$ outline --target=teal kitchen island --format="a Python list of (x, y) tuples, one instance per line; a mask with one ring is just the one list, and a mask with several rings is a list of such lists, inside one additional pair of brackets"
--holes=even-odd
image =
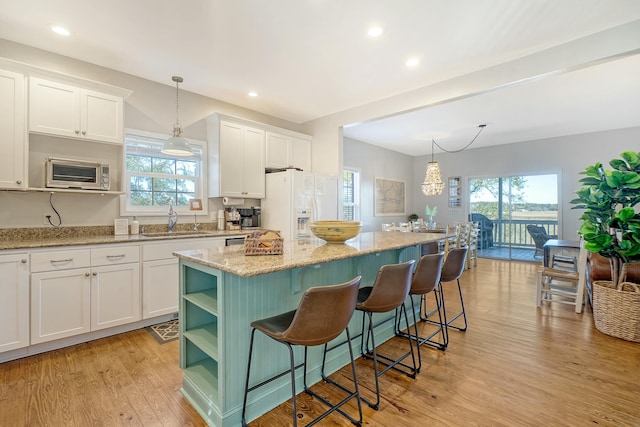
[[(327, 244), (318, 238), (284, 242), (283, 255), (244, 256), (243, 246), (233, 246), (203, 250), (187, 250), (173, 253), (179, 258), (180, 278), (180, 366), (184, 373), (182, 393), (209, 425), (223, 427), (240, 425), (250, 334), (250, 323), (255, 320), (279, 314), (296, 308), (304, 291), (310, 287), (342, 283), (358, 275), (362, 276), (362, 286), (371, 286), (381, 265), (403, 262), (420, 257), (422, 244), (446, 238), (445, 234), (391, 232), (363, 233), (344, 244)], [(251, 385), (289, 368), (288, 354), (285, 347), (258, 333), (255, 343)], [(247, 419), (252, 420), (291, 398), (290, 380), (288, 375), (251, 394), (248, 401)], [(321, 347), (310, 348), (308, 382), (312, 384), (320, 380)], [(343, 346), (328, 355), (327, 372), (334, 372), (349, 362), (348, 348)], [(381, 342), (393, 337), (393, 322), (387, 322), (375, 336)], [(354, 315), (349, 326), (352, 336), (360, 332), (363, 317)], [(359, 354), (360, 339), (351, 341), (355, 354)], [(301, 371), (295, 387), (301, 391), (302, 377)], [(296, 360), (302, 360), (302, 349), (296, 349)], [(376, 322), (386, 317), (379, 315)], [(344, 339), (344, 334), (335, 341)]]

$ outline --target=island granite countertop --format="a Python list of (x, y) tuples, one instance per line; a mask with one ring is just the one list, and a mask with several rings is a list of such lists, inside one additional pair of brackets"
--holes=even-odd
[(416, 233), (394, 232), (385, 231), (362, 233), (358, 236), (345, 242), (345, 244), (330, 244), (320, 239), (313, 238), (291, 241), (284, 241), (283, 255), (244, 255), (244, 249), (242, 245), (208, 249), (178, 251), (173, 254), (182, 259), (243, 277), (247, 277), (280, 271), (337, 260), (360, 256), (394, 249), (398, 249), (444, 239), (450, 235), (439, 233)]

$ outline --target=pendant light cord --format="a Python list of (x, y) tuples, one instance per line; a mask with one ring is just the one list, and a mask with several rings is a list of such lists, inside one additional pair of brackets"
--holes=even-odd
[(175, 79), (176, 83), (176, 124), (179, 124), (179, 79)]
[[(473, 144), (473, 143), (484, 129), (486, 126), (486, 124), (480, 124), (479, 126), (478, 124), (479, 130), (475, 136), (467, 145), (460, 149), (456, 150), (448, 150), (439, 145), (432, 137), (432, 144), (435, 144), (438, 148), (445, 152), (450, 153), (457, 153), (463, 151)], [(433, 160), (433, 145), (432, 146), (432, 162)]]

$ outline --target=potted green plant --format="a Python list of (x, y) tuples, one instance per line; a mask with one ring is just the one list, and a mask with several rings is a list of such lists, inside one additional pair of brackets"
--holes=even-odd
[(409, 215), (408, 218), (409, 221), (413, 222), (417, 221), (419, 217), (416, 213), (413, 213)]
[[(637, 285), (626, 282), (626, 274), (629, 263), (640, 261), (640, 213), (636, 212), (636, 206), (640, 204), (640, 153), (628, 151), (621, 154), (621, 158), (612, 159), (609, 163), (612, 169), (605, 169), (599, 162), (582, 172), (586, 176), (580, 180), (582, 187), (576, 193), (578, 197), (570, 202), (575, 205), (572, 209), (585, 209), (580, 219), (582, 223), (578, 233), (584, 237), (585, 249), (603, 256), (610, 260), (612, 282), (599, 282), (592, 283), (594, 320), (598, 329), (604, 333), (635, 341), (640, 341), (640, 289)], [(625, 336), (619, 336), (622, 329), (627, 331), (622, 331)], [(635, 322), (634, 326), (628, 322)]]
[(432, 229), (434, 229), (436, 224), (433, 218), (437, 213), (437, 205), (432, 208), (429, 207), (429, 205), (426, 205), (425, 210), (425, 214), (429, 219), (427, 226), (427, 228)]

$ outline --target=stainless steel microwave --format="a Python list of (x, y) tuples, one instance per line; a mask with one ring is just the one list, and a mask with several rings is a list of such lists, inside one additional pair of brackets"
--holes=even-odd
[(46, 187), (106, 191), (110, 190), (110, 170), (109, 165), (105, 163), (81, 160), (49, 157), (46, 161), (45, 173), (46, 175)]

